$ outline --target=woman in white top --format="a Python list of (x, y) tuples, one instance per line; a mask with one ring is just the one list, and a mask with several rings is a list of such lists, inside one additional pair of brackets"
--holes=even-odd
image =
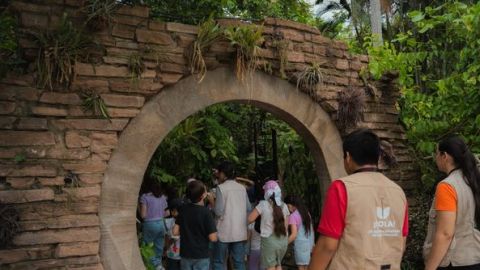
[(261, 216), (260, 237), (261, 235), (261, 258), (262, 266), (269, 270), (282, 270), (281, 263), (287, 250), (288, 244), (287, 227), (287, 223), (289, 212), (287, 205), (281, 200), (281, 190), (277, 182), (273, 180), (269, 180), (263, 187), (265, 193), (264, 198), (254, 209), (248, 216), (248, 222), (251, 223), (255, 221), (258, 216)]

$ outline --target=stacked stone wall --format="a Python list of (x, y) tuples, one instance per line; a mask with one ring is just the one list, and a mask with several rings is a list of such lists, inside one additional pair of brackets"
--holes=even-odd
[[(78, 10), (84, 1), (56, 0), (32, 1), (12, 1), (10, 9), (18, 16), (20, 44), (30, 64), (26, 74), (9, 73), (0, 83), (0, 203), (13, 205), (20, 214), (20, 230), (10, 246), (0, 251), (0, 268), (4, 269), (103, 269), (99, 249), (101, 227), (98, 214), (103, 176), (112, 153), (118, 145), (118, 138), (129, 123), (140, 111), (145, 103), (164, 88), (190, 75), (185, 54), (191, 44), (195, 40), (198, 27), (149, 19), (149, 9), (145, 7), (122, 7), (117, 11), (113, 24), (107, 29), (91, 34), (103, 49), (96, 52), (100, 60), (96, 65), (78, 62), (75, 67), (76, 77), (69, 90), (57, 86), (52, 90), (37, 88), (34, 63), (38, 50), (30, 34), (53, 29), (59, 25), (63, 13), (67, 12), (80, 27), (85, 16)], [(364, 83), (359, 77), (359, 71), (368, 64), (368, 56), (352, 56), (344, 43), (323, 37), (318, 30), (299, 23), (278, 19), (268, 18), (263, 21), (265, 43), (259, 53), (261, 60), (271, 63), (274, 76), (280, 76), (280, 63), (275, 40), (284, 39), (288, 41), (286, 73), (302, 72), (309, 64), (318, 63), (323, 69), (323, 82), (313, 97), (335, 121), (339, 92), (354, 88), (364, 88)], [(397, 103), (398, 91), (393, 79), (386, 78), (376, 83), (380, 93), (379, 100), (367, 95), (367, 105), (360, 126), (371, 128), (382, 138), (392, 143), (400, 165), (385, 172), (408, 190), (412, 188), (416, 175), (406, 145), (404, 131), (399, 123)], [(209, 69), (233, 65), (234, 50), (226, 39), (214, 44), (204, 57)], [(104, 99), (111, 120), (100, 118), (83, 109), (81, 92), (86, 90), (95, 91)], [(129, 55), (154, 49), (161, 55), (144, 55), (145, 70), (134, 84), (126, 61)], [(219, 20), (221, 26), (243, 23), (235, 20)]]

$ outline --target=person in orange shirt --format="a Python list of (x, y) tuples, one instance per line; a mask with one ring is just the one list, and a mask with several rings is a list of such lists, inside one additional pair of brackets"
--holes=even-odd
[(441, 269), (480, 269), (480, 172), (477, 166), (477, 161), (463, 140), (457, 136), (450, 136), (440, 142), (437, 147), (435, 159), (438, 169), (448, 176), (437, 185), (435, 197), (430, 212), (427, 236), (423, 249), (426, 270)]

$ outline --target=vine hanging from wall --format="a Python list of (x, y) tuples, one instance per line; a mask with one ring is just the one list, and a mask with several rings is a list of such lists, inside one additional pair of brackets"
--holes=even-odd
[(197, 74), (196, 78), (200, 82), (203, 80), (206, 74), (207, 70), (206, 64), (204, 58), (204, 54), (213, 43), (219, 40), (222, 36), (222, 31), (221, 27), (217, 24), (213, 18), (210, 18), (201, 24), (200, 23), (198, 34), (196, 40), (192, 44), (191, 50), (187, 50), (187, 58), (189, 61), (189, 65), (191, 74)]

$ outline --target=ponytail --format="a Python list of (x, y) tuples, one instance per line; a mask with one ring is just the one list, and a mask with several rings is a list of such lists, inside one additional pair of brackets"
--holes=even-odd
[(276, 204), (274, 199), (275, 195), (274, 193), (270, 198), (269, 200), (272, 206), (273, 212), (273, 218), (274, 232), (276, 236), (286, 236), (287, 234), (286, 228), (285, 225), (285, 218), (281, 207)]
[(468, 148), (464, 141), (460, 137), (456, 136), (450, 136), (441, 141), (438, 146), (439, 151), (448, 153), (453, 159), (456, 165), (462, 172), (466, 180), (466, 184), (469, 186), (472, 191), (475, 203), (475, 218), (476, 228), (480, 228), (480, 172), (478, 167), (477, 160)]

